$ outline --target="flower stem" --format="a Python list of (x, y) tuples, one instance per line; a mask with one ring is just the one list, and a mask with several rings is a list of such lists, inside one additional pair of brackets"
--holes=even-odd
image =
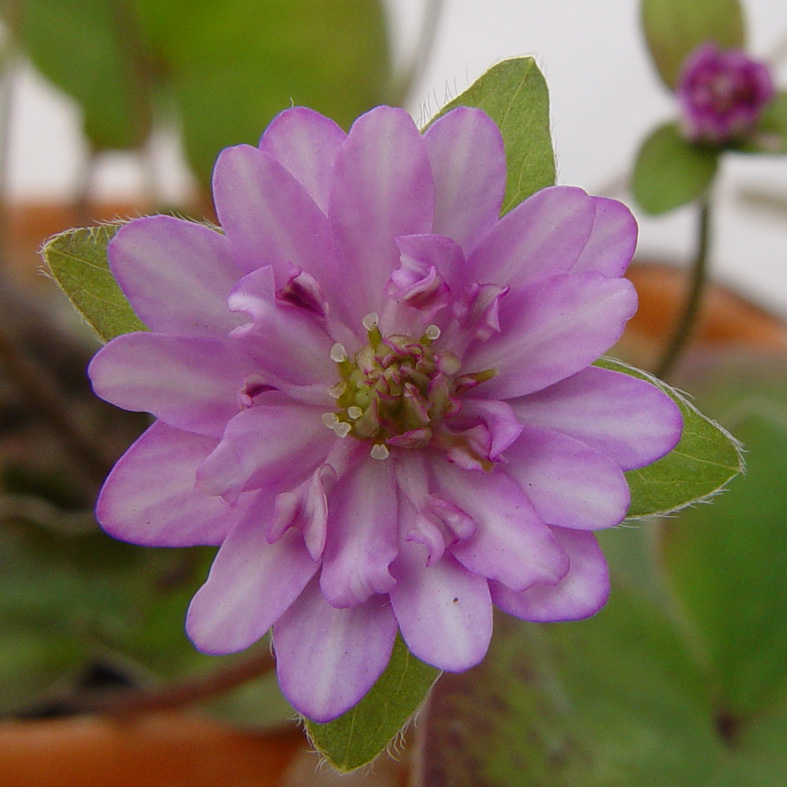
[(442, 12), (443, 0), (425, 0), (424, 13), (418, 40), (408, 62), (394, 78), (389, 104), (403, 107), (416, 80), (422, 71), (431, 53), (435, 39), (439, 21)]
[(88, 698), (74, 704), (74, 709), (80, 712), (99, 712), (115, 717), (127, 717), (147, 713), (182, 708), (217, 697), (247, 682), (269, 673), (275, 666), (275, 658), (269, 649), (265, 649), (241, 660), (235, 660), (229, 665), (220, 667), (206, 674), (202, 674), (169, 683), (152, 690), (139, 689), (121, 690), (95, 698)]
[(666, 378), (673, 369), (687, 345), (698, 317), (702, 296), (707, 280), (707, 267), (711, 226), (711, 209), (710, 200), (706, 199), (701, 205), (698, 226), (698, 243), (691, 276), (691, 287), (684, 306), (664, 355), (656, 371), (656, 375), (661, 378)]

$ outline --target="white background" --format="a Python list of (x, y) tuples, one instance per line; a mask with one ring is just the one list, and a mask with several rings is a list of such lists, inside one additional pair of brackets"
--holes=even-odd
[[(640, 31), (637, 0), (444, 0), (441, 20), (431, 57), (414, 89), (409, 108), (417, 120), (430, 116), (446, 99), (458, 94), (493, 63), (511, 56), (534, 54), (550, 88), (553, 135), (558, 159), (558, 181), (599, 192), (628, 174), (640, 142), (651, 129), (676, 113), (672, 98), (656, 77)], [(787, 315), (787, 212), (754, 208), (740, 197), (746, 189), (763, 190), (787, 201), (787, 157), (748, 157), (727, 155), (717, 185), (718, 204), (712, 253), (714, 276), (781, 314)], [(76, 187), (84, 154), (78, 110), (67, 100), (25, 67), (15, 85), (7, 182), (12, 198), (66, 198)], [(694, 211), (687, 207), (661, 218), (646, 218), (632, 206), (641, 224), (640, 256), (686, 260), (690, 255), (693, 242)], [(783, 0), (746, 0), (749, 48), (755, 56), (767, 58), (787, 40), (787, 2)], [(142, 187), (137, 163), (131, 155), (118, 154), (103, 163), (96, 183), (99, 196), (135, 196)], [(388, 0), (397, 62), (404, 61), (421, 24), (422, 0)], [(170, 140), (163, 140), (157, 149), (162, 152), (167, 198), (177, 198), (189, 188), (189, 179)], [(775, 72), (778, 84), (787, 89), (787, 57), (782, 57)], [(625, 191), (613, 195), (632, 203)]]

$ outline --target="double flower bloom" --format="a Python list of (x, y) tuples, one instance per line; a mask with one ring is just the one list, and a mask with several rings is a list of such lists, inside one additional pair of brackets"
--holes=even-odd
[(634, 288), (622, 277), (636, 244), (636, 224), (624, 205), (563, 186), (539, 191), (500, 219), (506, 176), (503, 143), (496, 125), (480, 110), (459, 107), (438, 120), (422, 135), (404, 111), (380, 106), (358, 119), (348, 134), (316, 112), (296, 107), (277, 116), (257, 147), (240, 146), (223, 151), (214, 171), (214, 197), (222, 231), (164, 216), (139, 219), (121, 228), (110, 246), (111, 270), (149, 331), (112, 340), (94, 359), (90, 372), (97, 394), (124, 408), (150, 412), (158, 419), (119, 461), (102, 490), (97, 515), (108, 533), (132, 542), (158, 546), (221, 545), (209, 577), (192, 602), (187, 619), (188, 636), (205, 652), (226, 653), (249, 647), (272, 627), (281, 689), (299, 711), (320, 722), (336, 717), (365, 695), (387, 664), (398, 629), (414, 655), (444, 670), (465, 670), (483, 659), (492, 632), (492, 604), (527, 620), (567, 620), (591, 615), (605, 603), (609, 588), (606, 564), (591, 531), (620, 523), (630, 502), (624, 471), (650, 464), (678, 441), (683, 423), (675, 403), (645, 381), (590, 365), (616, 341), (637, 306)]

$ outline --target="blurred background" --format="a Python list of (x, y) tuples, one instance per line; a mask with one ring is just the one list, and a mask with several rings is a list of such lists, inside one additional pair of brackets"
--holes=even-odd
[[(119, 723), (95, 709), (123, 688), (158, 690), (235, 662), (196, 654), (182, 631), (183, 613), (210, 562), (212, 550), (147, 550), (109, 540), (91, 516), (95, 495), (108, 468), (147, 423), (145, 417), (108, 408), (91, 395), (83, 370), (99, 343), (42, 270), (38, 249), (45, 238), (68, 227), (163, 209), (210, 217), (209, 176), (215, 155), (224, 145), (256, 141), (272, 116), (292, 102), (311, 105), (344, 124), (377, 103), (403, 103), (421, 123), (501, 58), (533, 54), (548, 83), (559, 181), (626, 200), (641, 223), (641, 242), (633, 274), (642, 304), (616, 354), (653, 369), (685, 291), (683, 276), (695, 243), (696, 206), (651, 219), (634, 206), (625, 186), (641, 140), (677, 110), (650, 61), (634, 0), (441, 0), (330, 0), (1, 0), (0, 11), (0, 573), (0, 756), (6, 785), (134, 785), (429, 785), (695, 785), (779, 787), (787, 782), (787, 359), (787, 157), (726, 155), (717, 181), (710, 289), (693, 342), (671, 380), (747, 444), (749, 473), (718, 500), (661, 523), (649, 522), (603, 534), (616, 585), (608, 608), (590, 621), (539, 627), (499, 620), (497, 644), (483, 666), (464, 675), (443, 677), (402, 755), (342, 780), (317, 764), (271, 677), (255, 680), (189, 710), (172, 704)], [(749, 51), (773, 63), (777, 85), (787, 87), (787, 5), (781, 0), (747, 0)]]
[[(558, 163), (558, 182), (625, 197), (623, 186), (641, 140), (655, 125), (675, 115), (675, 106), (650, 61), (639, 23), (639, 5), (633, 0), (604, 0), (600, 3), (572, 0), (546, 3), (526, 0), (441, 0), (432, 48), (406, 94), (405, 104), (417, 120), (427, 120), (447, 98), (457, 95), (497, 60), (525, 54), (535, 56), (550, 88), (554, 140)], [(787, 185), (787, 161), (780, 158), (727, 156), (718, 184), (718, 216), (714, 245), (714, 267), (717, 277), (782, 314), (787, 308), (787, 265), (785, 259)], [(58, 90), (27, 62), (21, 62), (15, 79), (13, 111), (8, 132), (6, 188), (12, 199), (69, 199), (82, 187), (88, 150), (83, 135), (81, 105)], [(750, 53), (775, 63), (776, 84), (787, 85), (787, 5), (779, 0), (748, 0), (745, 9)], [(156, 161), (158, 198), (180, 205), (194, 195), (195, 182), (184, 159), (175, 119), (170, 127), (158, 128), (149, 143)], [(642, 254), (679, 261), (689, 257), (694, 233), (691, 207), (654, 220), (639, 213)], [(137, 155), (112, 152), (104, 155), (92, 177), (92, 192), (97, 199), (138, 200), (149, 186)], [(417, 47), (424, 22), (425, 0), (387, 0), (384, 4), (394, 73), (402, 73)], [(357, 36), (346, 45), (358, 48)]]

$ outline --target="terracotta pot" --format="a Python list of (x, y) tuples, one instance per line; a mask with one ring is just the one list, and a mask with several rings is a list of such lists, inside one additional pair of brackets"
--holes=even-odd
[(306, 748), (305, 739), (299, 730), (264, 735), (238, 732), (224, 725), (193, 715), (169, 713), (148, 715), (125, 721), (88, 716), (48, 720), (12, 721), (0, 724), (0, 758), (3, 787), (44, 787), (49, 784), (64, 787), (278, 787), (290, 761), (297, 752)]
[[(621, 341), (612, 354), (616, 354), (643, 368), (654, 368), (672, 331), (677, 316), (682, 308), (688, 287), (687, 277), (683, 271), (664, 263), (634, 262), (627, 275), (636, 287), (639, 297), (639, 309), (629, 323)], [(780, 319), (721, 285), (711, 284), (704, 294), (697, 323), (689, 344), (692, 349), (715, 348), (756, 347), (761, 350), (778, 352), (787, 350), (787, 325)]]

